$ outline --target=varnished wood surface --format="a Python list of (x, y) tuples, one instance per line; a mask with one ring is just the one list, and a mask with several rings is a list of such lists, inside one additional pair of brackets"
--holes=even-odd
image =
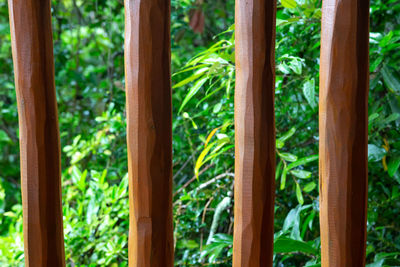
[(366, 228), (367, 204), (367, 139), (368, 129), (367, 108), (369, 80), (368, 54), (369, 14), (369, 1), (359, 0), (324, 0), (323, 5), (320, 83), (320, 214), (322, 253), (322, 267), (360, 267), (365, 265)]
[(276, 0), (236, 0), (235, 36), (236, 48), (236, 80), (235, 103), (235, 187), (233, 266), (240, 267), (272, 266), (273, 246), (274, 214), (275, 171), (275, 128), (274, 115), (275, 61), (274, 57), (275, 47), (275, 24)]
[(41, 266), (56, 267), (65, 265), (64, 256), (63, 228), (61, 202), (60, 149), (57, 109), (54, 80), (54, 71), (50, 0), (8, 0), (9, 8), (15, 78), (19, 117), (21, 177), (25, 255), (26, 266), (37, 267)]
[(173, 266), (173, 235), (172, 212), (172, 128), (170, 65), (170, 2), (166, 0), (125, 0), (125, 66), (127, 102), (127, 129), (130, 211), (129, 254), (129, 266), (155, 266), (166, 267)]

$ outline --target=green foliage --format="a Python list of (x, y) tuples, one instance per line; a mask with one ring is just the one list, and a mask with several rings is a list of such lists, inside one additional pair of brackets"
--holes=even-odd
[[(56, 83), (59, 110), (62, 152), (63, 206), (67, 266), (127, 266), (128, 209), (123, 52), (123, 1), (93, 1), (69, 0), (53, 2), (53, 21)], [(234, 48), (234, 0), (219, 0), (208, 3), (194, 0), (172, 0), (172, 50), (173, 94), (174, 212), (175, 258), (176, 266), (231, 266), (233, 221), (234, 134), (235, 53)], [(318, 87), (321, 5), (319, 0), (282, 0), (278, 2), (277, 19), (276, 66), (276, 113), (277, 149), (274, 266), (320, 266), (318, 186)], [(400, 213), (400, 133), (400, 74), (398, 70), (400, 59), (400, 3), (396, 0), (371, 0), (369, 127), (369, 142), (368, 151), (369, 169), (367, 262), (372, 266), (400, 266), (400, 222), (393, 219)], [(22, 211), (19, 176), (18, 121), (14, 87), (7, 6), (4, 0), (0, 5), (0, 146), (2, 153), (0, 157), (0, 265), (5, 266), (23, 266)], [(191, 29), (190, 23), (194, 10), (202, 10), (205, 16), (205, 29), (200, 35)]]

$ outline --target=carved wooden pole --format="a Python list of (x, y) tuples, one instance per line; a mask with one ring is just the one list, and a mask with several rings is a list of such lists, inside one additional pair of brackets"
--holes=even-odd
[(129, 266), (173, 266), (173, 234), (172, 211), (172, 128), (170, 62), (170, 0), (125, 0), (126, 23), (125, 28), (125, 65), (127, 104), (127, 129), (130, 211), (129, 254)]
[(366, 229), (367, 201), (367, 173), (368, 107), (369, 68), (368, 54), (369, 32), (369, 0), (324, 0), (323, 5), (320, 83), (320, 213), (322, 251), (322, 267), (365, 266)]
[(25, 257), (26, 266), (41, 266), (56, 267), (65, 265), (64, 254), (63, 229), (61, 199), (60, 147), (56, 97), (55, 90), (50, 0), (9, 0), (9, 9), (16, 88), (19, 115), (21, 175), (24, 231)]
[(275, 132), (274, 109), (275, 67), (275, 22), (276, 0), (236, 0), (236, 19), (235, 23), (236, 33), (236, 81), (235, 104), (235, 136), (236, 140), (235, 163), (235, 190), (233, 262), (233, 266), (242, 267), (272, 266), (273, 246), (274, 213), (275, 171)]

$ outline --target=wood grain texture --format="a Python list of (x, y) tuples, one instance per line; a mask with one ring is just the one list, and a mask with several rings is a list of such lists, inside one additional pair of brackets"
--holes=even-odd
[(368, 111), (369, 63), (368, 59), (369, 27), (369, 1), (361, 0), (324, 0), (323, 5), (321, 52), (320, 88), (320, 214), (322, 253), (322, 267), (365, 266), (365, 261), (368, 171), (367, 172)]
[(240, 267), (272, 266), (274, 221), (275, 163), (275, 133), (274, 110), (275, 66), (275, 24), (276, 0), (236, 0), (235, 36), (236, 49), (235, 130), (235, 189), (233, 266)]
[(127, 133), (130, 207), (129, 258), (129, 266), (155, 266), (166, 267), (173, 266), (173, 249), (172, 196), (172, 127), (170, 61), (170, 0), (125, 0), (125, 13), (126, 17), (125, 34), (125, 66), (127, 102)]
[(61, 197), (60, 146), (56, 97), (55, 92), (50, 0), (8, 0), (12, 41), (12, 47), (19, 118), (21, 177), (25, 255), (26, 266), (41, 266), (56, 267), (65, 265)]

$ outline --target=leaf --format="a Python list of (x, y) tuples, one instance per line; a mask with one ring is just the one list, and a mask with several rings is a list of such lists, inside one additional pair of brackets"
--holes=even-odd
[(283, 171), (281, 177), (280, 188), (282, 191), (285, 187), (287, 172), (287, 171), (286, 167)]
[(300, 241), (284, 237), (278, 237), (274, 242), (274, 253), (286, 253), (299, 252), (316, 255), (318, 254), (318, 250), (312, 247), (310, 244)]
[(308, 163), (313, 161), (318, 160), (319, 156), (317, 155), (314, 155), (306, 157), (300, 159), (295, 162), (292, 163), (288, 165), (288, 168), (289, 170), (299, 166), (302, 165), (304, 165)]
[(176, 84), (172, 87), (174, 89), (180, 87), (189, 83), (197, 79), (202, 76), (205, 72), (209, 70), (209, 68), (207, 67), (200, 69), (197, 71), (192, 75)]
[(385, 83), (388, 88), (392, 91), (397, 92), (395, 91), (400, 92), (400, 81), (396, 74), (391, 68), (386, 65), (384, 65), (381, 70), (381, 73)]
[(391, 159), (388, 165), (388, 173), (390, 177), (393, 177), (396, 172), (398, 169), (400, 165), (400, 157), (395, 158)]
[(373, 162), (380, 161), (386, 154), (386, 150), (383, 148), (381, 148), (373, 144), (368, 144), (368, 161)]
[(290, 171), (293, 175), (301, 179), (306, 179), (310, 178), (312, 173), (308, 171), (302, 170), (293, 170), (291, 171)]
[(224, 249), (229, 247), (232, 246), (233, 241), (233, 237), (231, 235), (221, 234), (215, 234), (212, 239), (210, 244), (206, 245), (201, 253), (200, 258), (204, 258), (206, 256), (210, 257), (208, 259), (209, 263), (214, 263), (221, 254)]
[(284, 145), (285, 143), (277, 139), (276, 142), (276, 148), (281, 149)]
[(298, 201), (300, 205), (303, 205), (304, 203), (304, 201), (301, 189), (299, 184), (297, 182), (296, 184), (296, 196)]
[(370, 123), (379, 117), (379, 114), (378, 113), (375, 113), (371, 114), (368, 118), (368, 122)]
[(297, 160), (297, 156), (290, 153), (278, 153), (279, 156), (285, 160), (292, 162), (293, 162)]
[(283, 5), (286, 9), (287, 8), (291, 9), (296, 7), (297, 5), (296, 1), (294, 0), (281, 0), (282, 7)]
[(296, 128), (294, 127), (292, 128), (277, 140), (281, 141), (279, 142), (284, 142), (290, 138), (292, 136), (293, 136), (296, 131)]
[(0, 131), (0, 142), (11, 142), (11, 140), (5, 131), (1, 130)]
[(384, 47), (388, 45), (393, 36), (393, 31), (390, 31), (388, 34), (383, 37), (379, 43), (380, 48), (381, 47)]
[(204, 146), (207, 147), (207, 145), (213, 136), (220, 127), (216, 127), (218, 128), (213, 129), (210, 133), (207, 138)]
[(195, 167), (195, 173), (197, 180), (199, 177), (199, 170), (202, 165), (203, 165), (203, 161), (208, 152), (210, 151), (213, 146), (217, 141), (214, 142), (210, 144), (204, 149), (203, 150), (200, 154), (196, 162)]
[(382, 267), (384, 262), (384, 259), (383, 259), (376, 261), (370, 264), (366, 265), (366, 267)]
[(303, 189), (304, 192), (308, 193), (315, 189), (317, 185), (316, 184), (315, 182), (311, 182), (307, 184), (306, 184)]
[(296, 58), (294, 58), (291, 62), (290, 60), (289, 66), (296, 74), (300, 75), (302, 72), (302, 62)]
[(187, 103), (199, 90), (208, 79), (208, 77), (203, 77), (203, 78), (199, 80), (195, 83), (193, 87), (191, 87), (188, 93), (184, 99), (179, 109), (179, 112), (181, 112), (183, 108)]
[(314, 77), (313, 79), (306, 81), (303, 86), (303, 93), (307, 101), (313, 109), (316, 107), (315, 94), (315, 82)]

